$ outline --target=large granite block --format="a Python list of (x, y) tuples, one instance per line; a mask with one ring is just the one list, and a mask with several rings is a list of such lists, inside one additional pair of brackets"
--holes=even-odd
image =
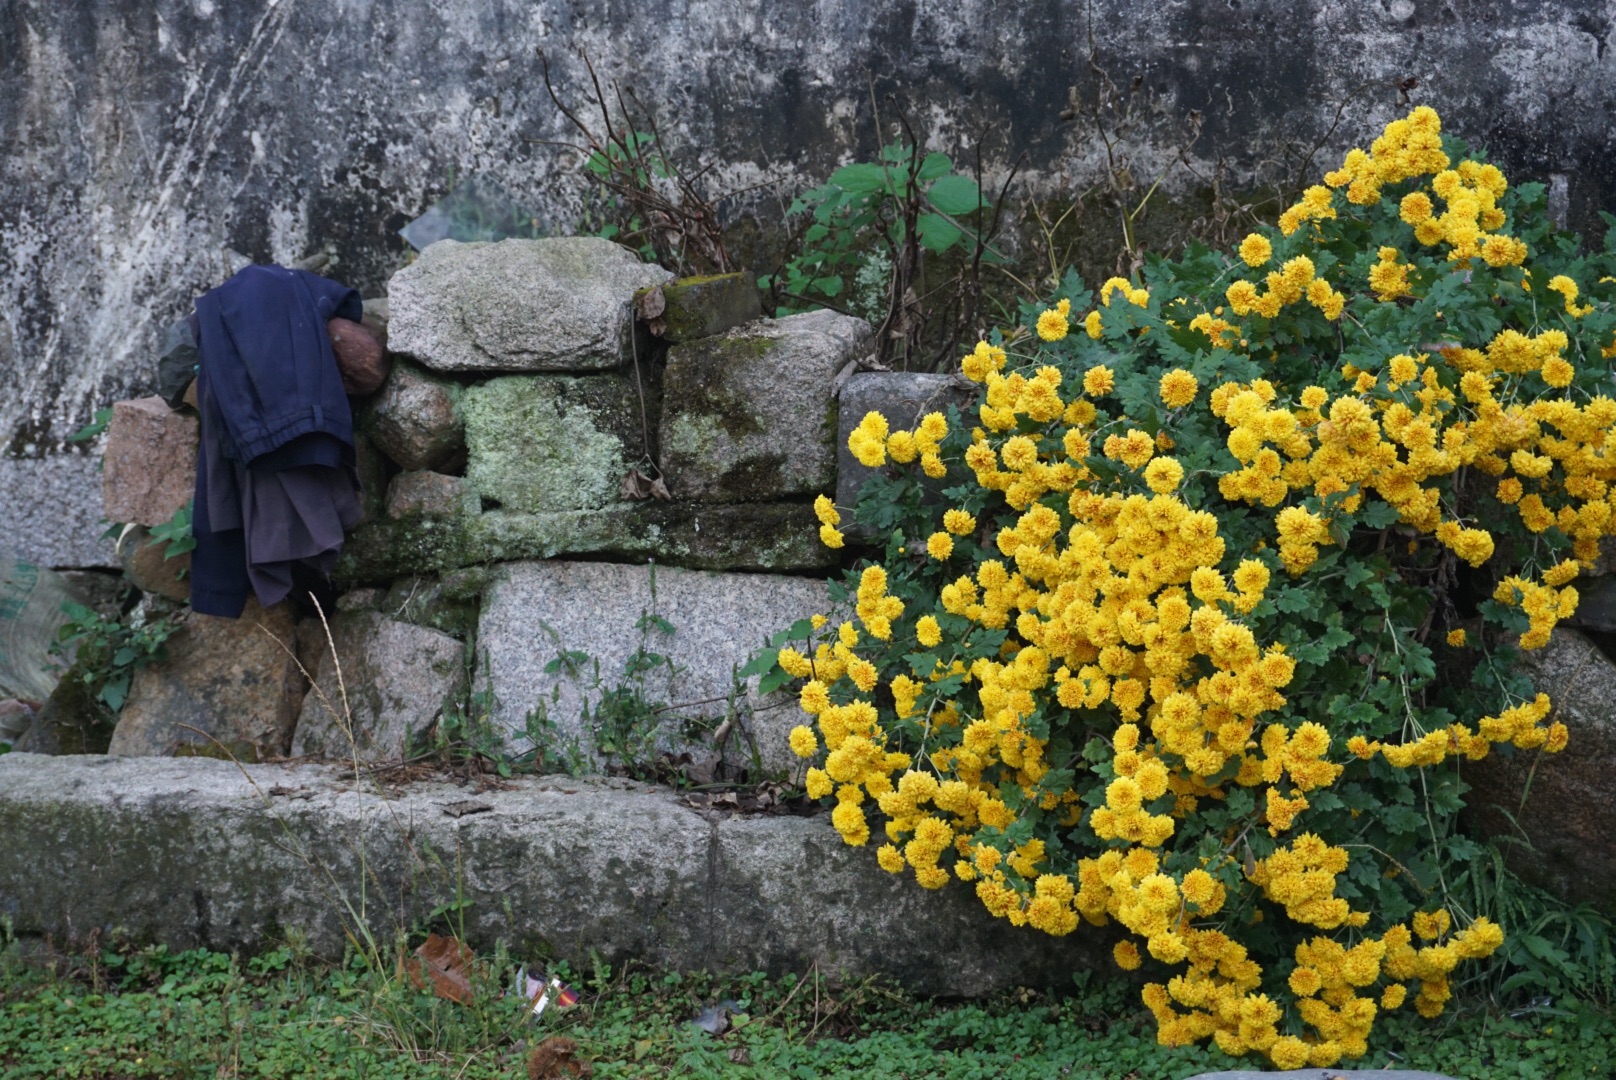
[(836, 403), (831, 393), (836, 375), (846, 364), (871, 352), (871, 329), (863, 320), (823, 310), (778, 319), (761, 319), (723, 335), (671, 347), (664, 379), (660, 440), (660, 467), (675, 498), (721, 501), (760, 501), (833, 491), (836, 481)]
[[(774, 633), (809, 615), (830, 612), (829, 588), (823, 580), (772, 575), (697, 572), (649, 565), (548, 561), (505, 566), (487, 592), (478, 631), (479, 675), (495, 694), (494, 721), (519, 735), (530, 712), (542, 709), (561, 737), (589, 755), (596, 750), (596, 734), (582, 713), (597, 710), (605, 692), (633, 686), (645, 701), (664, 710), (667, 745), (679, 745), (681, 724), (705, 719), (710, 727), (728, 715), (732, 703), (747, 710), (766, 767), (787, 772), (797, 764), (786, 744), (787, 732), (802, 720), (790, 695), (756, 696), (756, 679), (738, 680), (734, 675)], [(629, 672), (631, 660), (648, 653), (667, 658), (637, 679)]]
[(410, 265), (394, 274), (388, 285), (388, 348), (438, 371), (589, 371), (616, 367), (631, 359), (635, 346), (634, 291), (671, 280), (672, 275), (617, 244), (595, 237), (555, 237), (540, 239), (510, 239), (494, 243), (462, 243), (447, 239), (431, 245)]

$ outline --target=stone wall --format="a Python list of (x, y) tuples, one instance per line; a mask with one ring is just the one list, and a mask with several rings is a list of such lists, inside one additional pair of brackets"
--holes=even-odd
[(0, 757), (0, 909), (10, 932), (33, 941), (48, 937), (59, 951), (98, 941), (253, 951), (280, 946), (293, 930), (319, 955), (340, 959), (363, 911), (369, 932), (381, 943), (431, 922), (434, 908), (459, 901), (467, 940), (484, 950), (503, 944), (518, 961), (563, 958), (581, 967), (593, 957), (680, 971), (803, 973), (814, 965), (826, 977), (897, 979), (916, 992), (977, 998), (1019, 987), (1068, 987), (1075, 972), (1109, 964), (1110, 932), (1089, 927), (1058, 940), (993, 918), (964, 884), (932, 892), (880, 869), (867, 851), (846, 846), (823, 819), (701, 811), (674, 793), (627, 781), (526, 778), (483, 792), (439, 781), (386, 791), (343, 777), (331, 766), (246, 766), (210, 761), (163, 761), (12, 754)]
[[(1579, 224), (1616, 202), (1616, 174), (1607, 163), (1613, 94), (1609, 10), (1586, 0), (1536, 0), (1504, 6), (1479, 0), (1213, 0), (1140, 6), (1116, 0), (837, 2), (809, 6), (710, 0), (679, 4), (485, 0), (445, 7), (415, 0), (315, 4), (302, 0), (160, 0), (156, 3), (15, 0), (0, 6), (0, 417), (0, 446), (25, 460), (53, 452), (95, 406), (153, 388), (159, 329), (243, 259), (289, 262), (321, 248), (336, 256), (335, 273), (374, 296), (405, 253), (395, 231), (463, 175), (492, 177), (556, 232), (576, 230), (583, 208), (577, 156), (553, 143), (571, 135), (544, 88), (536, 52), (550, 56), (559, 94), (580, 105), (588, 79), (575, 50), (586, 49), (607, 81), (631, 87), (659, 113), (668, 141), (730, 189), (778, 180), (750, 197), (773, 207), (878, 141), (870, 106), (896, 91), (937, 148), (959, 153), (988, 125), (987, 173), (1002, 177), (1007, 158), (1027, 150), (1021, 193), (1067, 195), (1098, 180), (1110, 166), (1087, 113), (1103, 69), (1122, 95), (1107, 132), (1140, 190), (1165, 173), (1162, 198), (1192, 198), (1216, 176), (1226, 190), (1313, 170), (1411, 101), (1438, 106), (1451, 130), (1493, 149), (1513, 178), (1548, 181), (1552, 205)], [(27, 517), (64, 504), (81, 516), (94, 508), (88, 487), (57, 485), (58, 468), (0, 462), (0, 499)], [(105, 554), (44, 525), (6, 542), (56, 566), (107, 561)], [(1202, 130), (1182, 165), (1174, 153), (1190, 123)]]
[[(820, 543), (811, 501), (825, 494), (851, 502), (866, 471), (838, 460), (850, 425), (872, 407), (909, 426), (924, 408), (945, 409), (960, 393), (947, 376), (857, 371), (874, 348), (867, 322), (828, 311), (765, 319), (752, 281), (740, 274), (679, 280), (603, 238), (554, 238), (482, 244), (441, 241), (393, 276), (369, 315), (382, 383), (354, 404), (366, 517), (349, 536), (335, 575), (335, 610), (297, 610), (290, 601), (231, 620), (189, 614), (188, 554), (167, 560), (149, 532), (186, 505), (195, 483), (198, 425), (183, 389), (113, 405), (101, 477), (104, 517), (134, 524), (119, 553), (151, 616), (179, 607), (183, 626), (167, 645), (168, 658), (137, 670), (114, 731), (68, 716), (69, 679), (20, 750), (106, 749), (111, 755), (353, 758), (394, 764), (419, 753), (430, 738), (491, 739), (513, 753), (533, 751), (560, 767), (656, 769), (671, 756), (689, 776), (753, 781), (793, 776), (800, 765), (785, 744), (799, 711), (787, 695), (759, 696), (756, 678), (737, 674), (771, 634), (833, 606), (824, 580), (839, 558)], [(860, 412), (843, 417), (837, 398), (845, 388)], [(337, 320), (335, 333), (367, 333)]]

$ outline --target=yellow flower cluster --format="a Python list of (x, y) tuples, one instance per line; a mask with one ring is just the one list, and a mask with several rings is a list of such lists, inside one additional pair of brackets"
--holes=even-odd
[(1434, 174), (1447, 168), (1451, 159), (1442, 151), (1440, 139), (1441, 121), (1435, 110), (1423, 106), (1417, 108), (1407, 117), (1392, 121), (1372, 144), (1369, 153), (1356, 148), (1348, 152), (1340, 169), (1326, 174), (1325, 183), (1332, 188), (1346, 188), (1348, 200), (1355, 205), (1373, 205), (1380, 201), (1382, 187), (1420, 176)]
[[(1388, 359), (1383, 375), (1346, 367), (1357, 393), (1333, 400), (1321, 387), (1307, 387), (1293, 405), (1279, 402), (1277, 389), (1266, 380), (1218, 386), (1210, 396), (1210, 409), (1230, 427), (1226, 446), (1242, 467), (1220, 478), (1219, 493), (1228, 499), (1272, 508), (1301, 493), (1354, 513), (1371, 490), (1396, 509), (1404, 523), (1429, 534), (1471, 566), (1481, 566), (1495, 551), (1490, 531), (1442, 517), (1440, 489), (1431, 482), (1469, 466), (1501, 479), (1497, 494), (1533, 533), (1556, 526), (1572, 538), (1578, 559), (1596, 558), (1599, 540), (1616, 524), (1616, 506), (1610, 499), (1616, 468), (1604, 449), (1607, 435), (1616, 421), (1616, 400), (1597, 394), (1580, 405), (1567, 399), (1541, 397), (1517, 403), (1494, 397), (1500, 382), (1535, 371), (1550, 388), (1570, 382), (1571, 366), (1561, 355), (1569, 343), (1564, 331), (1546, 330), (1532, 337), (1506, 328), (1481, 349), (1447, 346), (1438, 356), (1399, 354)], [(1512, 577), (1497, 599), (1509, 604), (1524, 602), (1533, 627), (1520, 641), (1524, 648), (1541, 647), (1555, 623), (1575, 608), (1576, 592), (1565, 585), (1577, 571), (1551, 570), (1541, 586)], [(1308, 568), (1331, 539), (1326, 516), (1292, 504), (1277, 514), (1281, 560), (1293, 575)], [(1462, 373), (1457, 394), (1444, 383), (1443, 362)]]
[(1300, 302), (1304, 298), (1332, 321), (1340, 317), (1346, 298), (1325, 279), (1317, 276), (1314, 262), (1308, 256), (1300, 255), (1285, 262), (1279, 269), (1269, 272), (1265, 280), (1266, 291), (1259, 291), (1257, 284), (1241, 278), (1229, 286), (1225, 295), (1233, 313), (1239, 317), (1254, 313), (1264, 318), (1275, 319), (1285, 306)]
[[(1299, 578), (1350, 537), (1348, 515), (1383, 511), (1416, 551), (1479, 568), (1495, 555), (1495, 535), (1446, 494), (1463, 468), (1535, 535), (1555, 527), (1572, 539), (1574, 557), (1502, 579), (1493, 598), (1527, 616), (1523, 647), (1540, 647), (1578, 602), (1571, 580), (1616, 526), (1616, 401), (1601, 395), (1555, 396), (1577, 377), (1566, 331), (1547, 325), (1464, 342), (1458, 332), (1311, 375), (1334, 389), (1264, 377), (1202, 381), (1185, 363), (1144, 384), (1130, 365), (1078, 340), (1071, 365), (1010, 367), (1005, 349), (981, 341), (960, 366), (983, 389), (976, 422), (958, 462), (994, 500), (992, 513), (948, 508), (939, 528), (908, 546), (914, 565), (944, 577), (933, 611), (906, 611), (880, 566), (862, 571), (853, 618), (812, 651), (779, 650), (780, 667), (803, 682), (800, 706), (815, 721), (790, 733), (794, 753), (823, 763), (806, 771), (809, 796), (836, 799), (831, 822), (850, 845), (870, 843), (873, 806), (884, 820), (878, 864), (927, 888), (968, 881), (993, 915), (1058, 936), (1115, 919), (1134, 935), (1113, 953), (1124, 970), (1152, 961), (1175, 972), (1143, 992), (1166, 1045), (1211, 1039), (1232, 1055), (1257, 1050), (1285, 1069), (1362, 1056), (1374, 1017), (1412, 994), (1422, 1016), (1442, 1011), (1455, 965), (1494, 952), (1503, 934), (1484, 918), (1452, 933), (1445, 910), (1366, 936), (1371, 915), (1336, 894), (1354, 856), (1297, 825), (1322, 820), (1347, 765), (1378, 756), (1398, 770), (1487, 755), (1494, 743), (1559, 751), (1568, 738), (1542, 694), (1469, 724), (1422, 730), (1412, 710), (1400, 742), (1331, 736), (1330, 721), (1281, 718), (1302, 650), (1258, 638), (1278, 600), (1275, 574)], [(1232, 317), (1272, 319), (1303, 301), (1333, 322), (1356, 297), (1355, 315), (1425, 287), (1405, 252), (1442, 243), (1451, 263), (1519, 266), (1526, 245), (1503, 234), (1505, 179), (1492, 166), (1448, 161), (1435, 112), (1416, 108), (1284, 213), (1277, 240), (1252, 233), (1238, 247), (1245, 267), (1274, 266), (1261, 281), (1235, 280), (1224, 294)], [(1262, 991), (1264, 969), (1220, 924), (1260, 918), (1265, 903), (1314, 936), (1297, 947), (1287, 983), (1308, 1035), (1285, 1034), (1286, 1008)], [(928, 477), (944, 477), (947, 422), (934, 412), (905, 432), (870, 412), (847, 446), (865, 466), (918, 461)], [(1311, 244), (1325, 223), (1414, 180), (1395, 205), (1403, 240), (1349, 266)], [(1146, 290), (1116, 277), (1105, 282), (1084, 324), (1089, 336), (1162, 327)], [(1247, 831), (1232, 829), (1185, 871), (1198, 806), (1251, 804)], [(1050, 714), (1079, 717), (1091, 736), (1092, 783), (1071, 780), (1070, 748), (1053, 738)], [(1244, 332), (1217, 307), (1186, 323), (1220, 349), (1245, 348)], [(1040, 826), (1082, 831), (1087, 858), (1012, 830), (1035, 810)], [(1576, 281), (1563, 274), (1540, 284), (1561, 320), (1587, 315)], [(1037, 317), (1038, 340), (1062, 343), (1071, 333), (1071, 302), (1063, 300)], [(905, 673), (882, 677), (870, 658), (907, 650), (905, 620), (924, 655)], [(916, 758), (890, 751), (883, 713), (919, 733)], [(1205, 431), (1217, 431), (1235, 464), (1206, 481)], [(826, 544), (841, 546), (839, 511), (824, 497), (814, 504)], [(1219, 524), (1232, 503), (1263, 539)], [(1166, 411), (1125, 412), (1152, 390)], [(1456, 649), (1470, 640), (1457, 628), (1444, 637)]]
[(1553, 753), (1563, 750), (1569, 741), (1568, 728), (1557, 720), (1544, 727), (1542, 722), (1550, 712), (1551, 704), (1547, 695), (1538, 693), (1532, 701), (1525, 701), (1501, 711), (1498, 716), (1482, 717), (1475, 729), (1457, 721), (1445, 728), (1421, 733), (1417, 738), (1396, 745), (1356, 736), (1347, 741), (1347, 750), (1365, 761), (1379, 752), (1387, 762), (1398, 768), (1430, 766), (1460, 755), (1472, 760), (1485, 759), (1493, 743), (1509, 743), (1522, 750), (1543, 749)]
[[(940, 478), (947, 473), (939, 452), (941, 443), (948, 433), (947, 420), (941, 413), (933, 412), (925, 415), (915, 430), (890, 431), (887, 419), (879, 412), (871, 411), (865, 415), (849, 437), (849, 448), (859, 462), (869, 468), (884, 465), (889, 455), (897, 464), (907, 464), (919, 458), (923, 470), (929, 477)], [(998, 362), (1003, 363), (1002, 351)]]
[(1395, 247), (1385, 246), (1378, 249), (1378, 260), (1368, 273), (1368, 282), (1379, 300), (1385, 302), (1393, 301), (1401, 297), (1412, 295), (1408, 273), (1410, 266), (1399, 262), (1402, 253)]
[(1042, 340), (1052, 342), (1064, 339), (1069, 331), (1069, 316), (1071, 304), (1069, 299), (1061, 299), (1055, 308), (1043, 311), (1037, 320), (1036, 329)]
[(829, 498), (822, 494), (815, 498), (814, 510), (820, 525), (819, 536), (822, 543), (827, 547), (834, 549), (843, 548), (845, 541), (843, 534), (836, 528), (841, 522), (841, 515)]

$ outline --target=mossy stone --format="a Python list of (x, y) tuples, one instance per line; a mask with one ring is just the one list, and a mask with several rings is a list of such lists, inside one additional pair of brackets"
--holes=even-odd
[[(739, 273), (682, 278), (660, 287), (665, 303), (661, 318), (665, 326), (661, 336), (669, 343), (680, 343), (716, 335), (761, 317), (762, 309), (757, 289), (749, 276)], [(652, 289), (644, 289), (635, 294), (637, 300)]]
[(602, 508), (616, 501), (630, 459), (638, 457), (646, 423), (640, 415), (639, 397), (631, 378), (616, 374), (589, 376), (518, 375), (496, 378), (466, 390), (462, 402), (468, 452), (467, 478), (484, 505), (532, 513), (549, 513)]
[(495, 510), (453, 521), (438, 519), (382, 520), (362, 523), (350, 537), (333, 576), (342, 587), (391, 582), (404, 576), (441, 574), (460, 568), (477, 568), (508, 561), (586, 554), (633, 561), (648, 559), (686, 568), (805, 572), (827, 570), (836, 565), (836, 554), (818, 543), (816, 523), (809, 508), (797, 503), (707, 505), (675, 502), (652, 502), (637, 504), (620, 503), (598, 510), (534, 513)]
[(845, 365), (871, 351), (871, 330), (865, 321), (823, 310), (776, 320), (763, 318), (726, 334), (670, 348), (663, 384), (663, 405), (659, 436), (659, 464), (674, 498), (729, 502), (764, 502), (831, 491), (836, 483), (836, 407), (832, 392), (835, 376)]
[(481, 589), (467, 592), (460, 578), (478, 571), (469, 570), (453, 572), (442, 577), (414, 575), (396, 579), (380, 606), (380, 611), (390, 618), (437, 630), (463, 641), (474, 631), (480, 608), (479, 599)]
[(67, 669), (55, 689), (36, 715), (31, 726), (13, 746), (15, 751), (43, 754), (105, 754), (118, 719), (97, 697), (85, 680), (88, 659), (82, 659)]

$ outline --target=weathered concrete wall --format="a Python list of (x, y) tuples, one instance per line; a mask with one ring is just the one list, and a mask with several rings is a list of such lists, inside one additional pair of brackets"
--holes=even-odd
[[(1438, 106), (1452, 131), (1491, 147), (1515, 177), (1546, 179), (1575, 223), (1616, 202), (1616, 172), (1606, 162), (1615, 92), (1609, 5), (1588, 0), (1523, 0), (1506, 6), (1482, 0), (1172, 0), (1146, 5), (1116, 0), (905, 0), (831, 0), (809, 5), (743, 0), (478, 0), (441, 6), (421, 0), (157, 0), (0, 0), (0, 445), (29, 458), (49, 451), (97, 405), (152, 384), (157, 327), (224, 275), (234, 254), (285, 261), (328, 247), (339, 260), (333, 273), (373, 293), (404, 255), (394, 231), (464, 174), (491, 176), (560, 232), (575, 228), (582, 207), (576, 155), (547, 143), (571, 134), (544, 89), (535, 50), (553, 57), (560, 94), (583, 108), (586, 83), (577, 48), (658, 111), (669, 140), (735, 188), (777, 177), (782, 200), (875, 141), (868, 91), (900, 93), (935, 146), (957, 151), (987, 124), (998, 126), (989, 157), (1029, 151), (1028, 190), (1077, 190), (1107, 167), (1093, 124), (1062, 111), (1095, 100), (1090, 50), (1128, 100), (1107, 126), (1135, 177), (1166, 171), (1177, 189), (1209, 180), (1221, 160), (1225, 185), (1322, 170), (1323, 163), (1403, 107), (1396, 81), (1417, 78), (1412, 100)], [(1191, 109), (1204, 126), (1185, 167), (1170, 164)], [(67, 497), (42, 485), (29, 494), (41, 506)]]
[(992, 918), (963, 883), (932, 893), (879, 869), (868, 851), (846, 847), (821, 817), (740, 817), (690, 809), (674, 793), (624, 781), (529, 777), (480, 795), (454, 785), (429, 782), (386, 793), (341, 779), (335, 767), (235, 765), (206, 759), (8, 756), (0, 757), (0, 913), (21, 936), (52, 935), (61, 946), (90, 934), (227, 950), (273, 947), (297, 930), (322, 954), (339, 956), (360, 909), (379, 941), (426, 923), (434, 906), (464, 899), (467, 937), (481, 949), (503, 942), (528, 961), (553, 956), (584, 964), (591, 954), (682, 970), (800, 972), (817, 963), (824, 974), (892, 976), (919, 992), (975, 997), (1018, 986), (1068, 985), (1073, 972), (1108, 963), (1109, 932), (1086, 926), (1060, 940)]

